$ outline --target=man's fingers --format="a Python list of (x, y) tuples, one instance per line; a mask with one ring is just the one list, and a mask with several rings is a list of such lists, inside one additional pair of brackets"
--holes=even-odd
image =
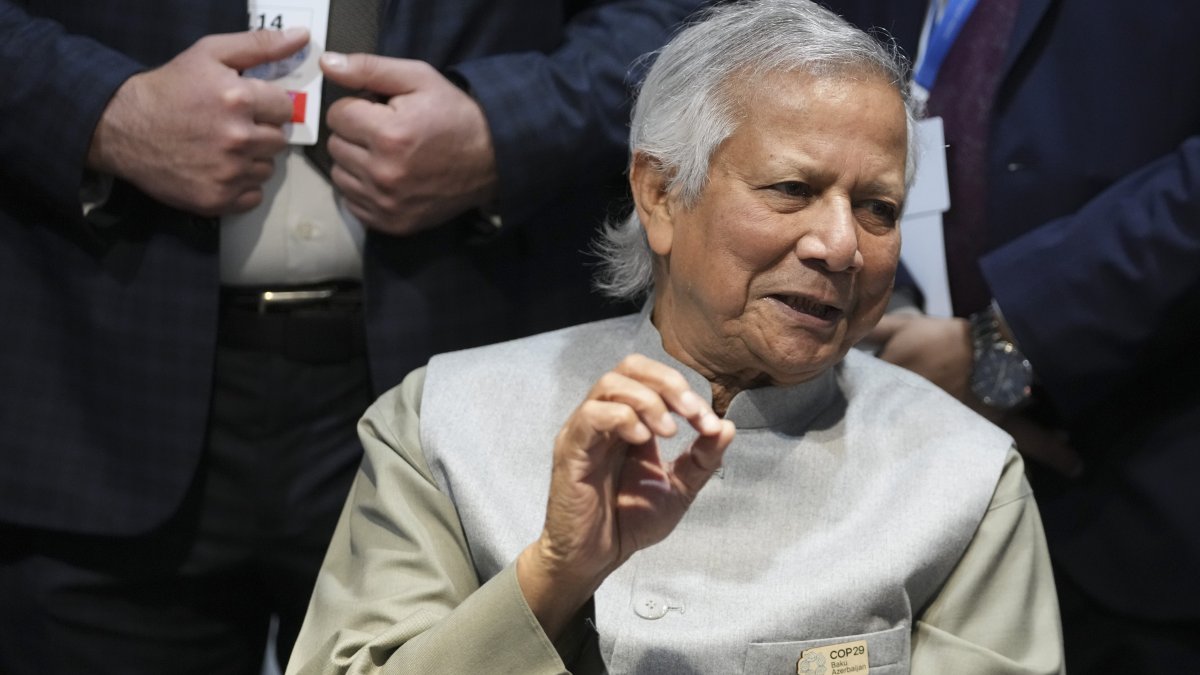
[(273, 30), (260, 30), (207, 36), (201, 40), (222, 64), (240, 71), (265, 63), (282, 59), (300, 50), (309, 43), (309, 33), (307, 29), (299, 27), (292, 27), (281, 31)]
[(291, 121), (293, 112), (293, 103), (291, 98), (285, 90), (276, 85), (256, 80), (248, 79), (244, 82), (250, 89), (252, 98), (253, 118), (255, 122), (273, 125), (278, 127)]
[[(274, 157), (288, 146), (286, 137), (278, 126), (267, 124), (255, 124), (249, 126), (248, 133), (226, 147), (238, 159), (246, 159), (260, 161), (267, 166), (273, 166)], [(257, 171), (250, 172), (243, 171), (247, 177), (254, 179), (260, 179)], [(265, 181), (270, 176), (269, 172), (257, 182)]]
[(351, 200), (346, 200), (344, 204), (346, 210), (365, 226), (370, 227), (378, 227), (381, 222), (378, 215), (373, 209)]
[(332, 104), (327, 113), (327, 121), (332, 132), (347, 141), (363, 147), (368, 147), (371, 135), (389, 124), (396, 111), (385, 105), (366, 99), (354, 96), (347, 96)]
[(615, 371), (644, 384), (659, 394), (670, 409), (688, 420), (690, 424), (702, 434), (713, 434), (719, 432), (720, 420), (705, 399), (692, 390), (686, 379), (677, 370), (639, 354), (631, 354), (619, 363)]
[(345, 54), (326, 52), (321, 56), (320, 63), (326, 77), (340, 86), (353, 90), (366, 90), (389, 97), (411, 93), (433, 78), (441, 78), (440, 74), (431, 66), (423, 61), (379, 56), (370, 54)]
[(577, 415), (573, 417), (570, 423), (573, 428), (568, 428), (568, 437), (572, 437), (577, 445), (590, 451), (603, 450), (606, 444), (596, 442), (596, 435), (614, 435), (627, 444), (635, 445), (645, 443), (653, 438), (653, 433), (632, 408), (623, 404), (597, 400), (588, 400), (581, 405)]
[(633, 409), (641, 420), (656, 434), (662, 436), (670, 436), (676, 433), (678, 427), (671, 416), (666, 403), (658, 393), (642, 383), (616, 371), (610, 371), (600, 378), (593, 390), (593, 396), (599, 399), (625, 404)]
[(252, 188), (242, 193), (234, 200), (229, 209), (230, 213), (243, 213), (251, 210), (257, 206), (262, 202), (264, 196), (262, 188)]
[[(331, 152), (334, 161), (330, 174), (330, 179), (340, 194), (351, 201), (369, 203), (374, 197), (374, 193), (355, 172), (352, 157), (362, 150), (356, 146), (347, 145), (347, 149), (342, 154), (343, 159)], [(332, 147), (335, 136), (331, 136), (328, 144)]]
[(730, 420), (720, 420), (718, 433), (698, 437), (689, 449), (676, 458), (672, 465), (672, 472), (689, 497), (694, 497), (713, 474), (721, 465), (724, 453), (735, 435), (735, 426)]
[(250, 185), (261, 187), (265, 183), (270, 179), (274, 172), (275, 168), (274, 157), (269, 157), (259, 156), (252, 160), (251, 164), (246, 173), (246, 177)]
[[(330, 178), (339, 193), (344, 205), (348, 211), (364, 225), (371, 227), (379, 227), (384, 223), (383, 216), (378, 210), (376, 204), (375, 191), (367, 185), (341, 163), (336, 157), (330, 173)], [(335, 137), (330, 137), (331, 145)], [(354, 149), (362, 150), (354, 145)]]

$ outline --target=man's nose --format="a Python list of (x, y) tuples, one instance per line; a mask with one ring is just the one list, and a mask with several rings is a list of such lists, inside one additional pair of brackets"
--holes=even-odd
[(859, 227), (848, 199), (832, 197), (821, 201), (821, 206), (801, 211), (807, 218), (806, 226), (796, 244), (796, 254), (800, 259), (816, 261), (832, 272), (855, 271), (863, 266), (863, 257), (859, 247)]

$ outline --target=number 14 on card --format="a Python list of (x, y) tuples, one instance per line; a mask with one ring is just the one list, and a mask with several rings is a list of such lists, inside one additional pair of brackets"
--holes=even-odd
[(249, 69), (244, 73), (249, 76), (271, 81), (286, 89), (296, 105), (292, 121), (285, 129), (290, 144), (311, 145), (317, 141), (321, 99), (322, 76), (318, 60), (324, 49), (327, 31), (329, 0), (287, 0), (287, 5), (270, 1), (249, 0), (247, 7), (248, 25), (249, 30), (283, 30), (294, 27), (308, 28), (310, 35), (310, 44), (291, 58)]

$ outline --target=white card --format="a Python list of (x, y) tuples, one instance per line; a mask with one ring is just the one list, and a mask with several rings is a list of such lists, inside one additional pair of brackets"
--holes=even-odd
[(941, 117), (919, 120), (917, 133), (920, 146), (920, 159), (914, 183), (907, 197), (905, 209), (900, 225), (902, 238), (901, 258), (924, 294), (927, 315), (949, 318), (952, 314), (943, 236), (942, 215), (949, 207), (948, 176), (945, 153), (945, 144)]
[(324, 50), (328, 24), (329, 0), (248, 0), (249, 30), (282, 30), (293, 27), (304, 27), (310, 31), (310, 44), (291, 57), (249, 69), (243, 75), (270, 81), (286, 89), (293, 100), (293, 116), (291, 122), (283, 128), (290, 144), (311, 145), (316, 143), (318, 134), (323, 76), (318, 61)]

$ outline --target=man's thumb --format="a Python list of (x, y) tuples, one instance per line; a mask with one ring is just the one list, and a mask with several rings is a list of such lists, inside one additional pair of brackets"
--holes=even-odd
[(347, 89), (368, 91), (389, 97), (411, 93), (419, 88), (421, 84), (430, 74), (437, 75), (436, 71), (423, 61), (395, 58), (386, 58), (371, 54), (342, 54), (334, 52), (326, 52), (321, 56), (320, 63), (325, 76), (335, 83)]
[(239, 71), (248, 69), (261, 64), (282, 59), (297, 52), (309, 43), (309, 30), (301, 27), (291, 27), (283, 30), (260, 30), (212, 36), (218, 59), (226, 65)]

